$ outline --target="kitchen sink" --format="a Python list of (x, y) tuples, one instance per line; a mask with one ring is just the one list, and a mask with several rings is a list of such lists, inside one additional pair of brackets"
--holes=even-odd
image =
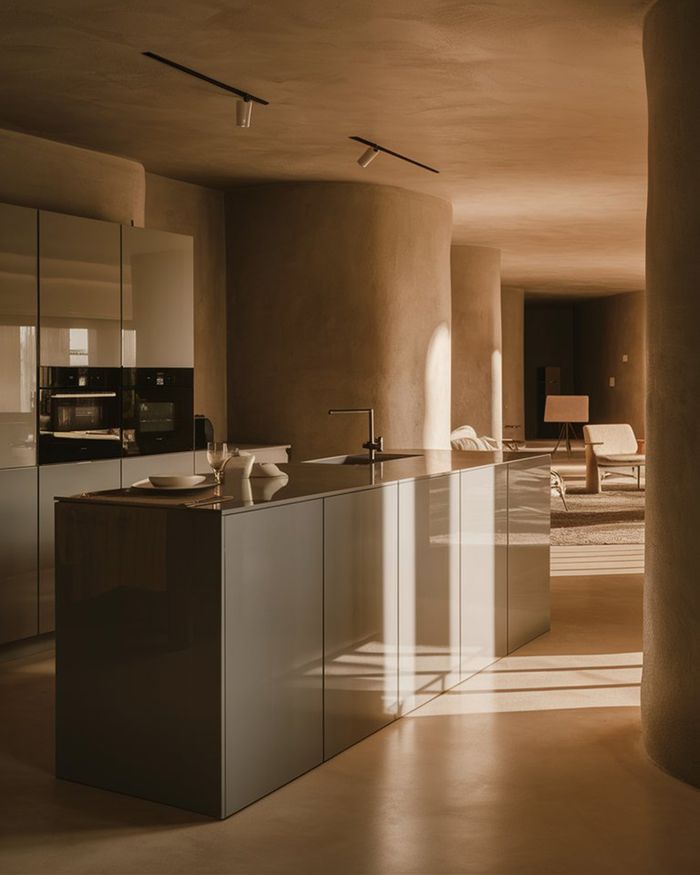
[[(349, 465), (369, 465), (369, 457), (367, 453), (362, 454), (342, 455), (318, 459), (306, 460), (309, 462), (326, 464)], [(404, 454), (382, 453), (376, 453), (374, 461), (374, 464), (411, 458), (418, 458), (422, 454)]]

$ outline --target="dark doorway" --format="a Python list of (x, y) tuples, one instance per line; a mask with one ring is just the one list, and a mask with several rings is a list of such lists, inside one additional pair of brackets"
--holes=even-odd
[(574, 304), (570, 302), (545, 302), (527, 301), (525, 305), (525, 426), (527, 439), (556, 439), (560, 426), (555, 423), (544, 423), (543, 417), (546, 394), (574, 394)]

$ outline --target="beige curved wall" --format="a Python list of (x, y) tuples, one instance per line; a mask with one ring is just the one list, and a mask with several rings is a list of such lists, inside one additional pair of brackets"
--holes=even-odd
[(129, 224), (133, 220), (138, 227), (144, 224), (145, 192), (145, 174), (143, 166), (138, 162), (12, 131), (0, 130), (0, 201), (15, 204), (92, 218)]
[(479, 434), (500, 438), (502, 433), (502, 350), (500, 250), (475, 246), (453, 246), (451, 253), (452, 310), (452, 428), (471, 424)]
[(443, 200), (391, 187), (348, 183), (308, 183), (253, 186), (227, 195), (227, 222), (229, 293), (229, 435), (241, 441), (292, 442), (295, 460), (357, 450), (366, 438), (366, 417), (328, 417), (329, 407), (374, 406), (378, 429), (388, 447), (448, 447), (450, 408), (450, 269), (451, 205)]
[(697, 253), (700, 236), (700, 177), (698, 159), (700, 147), (700, 52), (700, 7), (695, 0), (658, 3), (647, 16), (644, 39), (650, 119), (648, 224), (647, 229), (647, 337), (648, 359), (647, 440), (648, 453), (644, 665), (642, 688), (642, 714), (644, 738), (649, 755), (668, 771), (695, 785), (700, 785), (700, 510), (698, 499), (700, 460), (696, 439), (700, 430), (700, 293), (700, 260)]

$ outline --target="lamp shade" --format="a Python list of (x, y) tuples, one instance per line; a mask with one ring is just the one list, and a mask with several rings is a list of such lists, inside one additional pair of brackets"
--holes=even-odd
[(589, 419), (589, 396), (561, 395), (548, 395), (546, 399), (544, 421), (562, 423), (570, 422), (587, 423)]

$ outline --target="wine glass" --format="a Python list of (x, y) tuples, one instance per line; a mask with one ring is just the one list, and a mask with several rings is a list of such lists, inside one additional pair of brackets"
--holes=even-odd
[(207, 445), (207, 457), (208, 463), (214, 473), (215, 481), (217, 485), (221, 485), (225, 466), (229, 459), (234, 455), (233, 448), (229, 448), (229, 445), (225, 442), (209, 442)]

